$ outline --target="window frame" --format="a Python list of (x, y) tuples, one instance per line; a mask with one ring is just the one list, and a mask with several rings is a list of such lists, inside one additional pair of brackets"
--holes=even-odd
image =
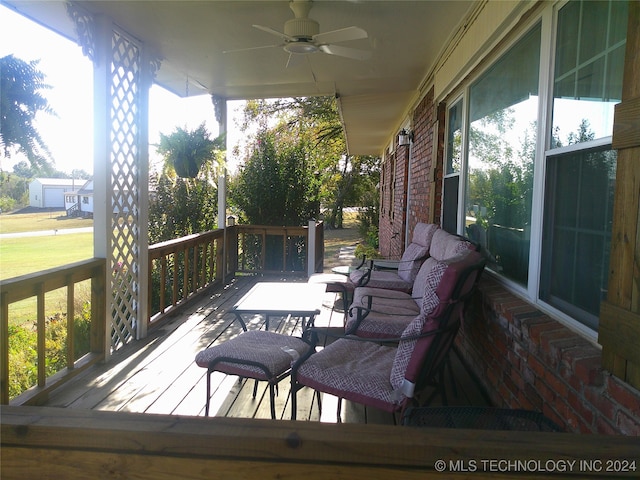
[(483, 59), (481, 67), (471, 74), (446, 97), (447, 106), (445, 120), (442, 190), (442, 209), (444, 209), (445, 179), (456, 174), (446, 174), (448, 150), (449, 111), (461, 100), (463, 107), (461, 169), (458, 190), (458, 218), (457, 233), (464, 235), (466, 223), (465, 212), (465, 197), (468, 186), (468, 151), (470, 86), (496, 64), (513, 46), (530, 32), (539, 23), (541, 28), (539, 78), (538, 83), (538, 106), (534, 168), (533, 193), (531, 209), (531, 230), (528, 273), (526, 285), (522, 285), (491, 270), (488, 272), (508, 289), (545, 313), (560, 321), (596, 344), (598, 331), (552, 306), (540, 298), (540, 284), (542, 272), (542, 253), (546, 182), (548, 157), (597, 148), (611, 144), (612, 134), (586, 142), (578, 143), (551, 149), (554, 96), (554, 77), (556, 43), (558, 39), (558, 15), (561, 9), (570, 2), (566, 0), (545, 6), (517, 30), (506, 35), (513, 35), (500, 48)]

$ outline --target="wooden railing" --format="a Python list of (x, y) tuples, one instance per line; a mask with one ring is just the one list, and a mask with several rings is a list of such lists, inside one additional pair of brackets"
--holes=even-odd
[(148, 321), (152, 324), (160, 320), (175, 308), (185, 303), (205, 288), (217, 284), (221, 284), (224, 278), (222, 257), (224, 249), (222, 247), (225, 235), (224, 229), (190, 235), (149, 246), (149, 307), (150, 317)]
[(0, 419), (0, 438), (2, 454), (0, 477), (4, 480), (31, 478), (62, 478), (69, 480), (92, 478), (189, 479), (305, 478), (310, 480), (323, 479), (435, 479), (556, 478), (637, 478), (640, 444), (638, 437), (609, 435), (424, 428), (358, 424), (332, 424), (310, 421), (267, 420), (215, 417), (210, 418), (38, 407), (7, 407), (2, 409)]
[[(92, 364), (104, 359), (105, 353), (106, 312), (105, 259), (91, 259), (61, 267), (0, 281), (0, 404), (9, 404), (9, 380), (10, 376), (9, 353), (9, 306), (24, 299), (36, 298), (37, 362), (37, 385), (15, 398), (16, 404), (37, 404), (46, 399), (49, 392)], [(66, 287), (66, 368), (47, 378), (46, 365), (46, 293)], [(75, 288), (78, 283), (88, 280), (91, 284), (91, 313), (89, 353), (76, 360), (74, 358), (74, 321), (76, 316), (75, 305), (76, 296)]]
[[(289, 227), (250, 225), (237, 225), (229, 228), (229, 235), (236, 243), (230, 245), (230, 259), (234, 270), (240, 273), (307, 273), (308, 226), (302, 226)], [(322, 262), (324, 254), (323, 241), (324, 237), (322, 221), (316, 226), (316, 244), (315, 259), (316, 271), (322, 271)]]
[[(48, 396), (48, 392), (88, 366), (105, 358), (107, 322), (106, 303), (106, 260), (93, 259), (0, 282), (1, 296), (0, 325), (0, 404), (9, 404), (9, 305), (30, 298), (36, 298), (37, 360), (37, 385), (11, 401), (17, 404), (37, 404)], [(159, 324), (161, 319), (185, 304), (206, 288), (223, 283), (227, 275), (242, 273), (306, 273), (306, 264), (308, 227), (277, 227), (238, 225), (226, 229), (200, 233), (149, 246), (149, 326)], [(66, 368), (47, 379), (45, 338), (46, 330), (46, 312), (52, 309), (45, 306), (45, 294), (63, 287), (67, 289), (67, 313)], [(74, 350), (75, 284), (87, 280), (91, 280), (91, 301), (90, 352), (78, 360), (74, 360)], [(321, 223), (316, 229), (316, 268), (322, 269), (323, 247), (323, 231)], [(225, 262), (222, 256), (227, 252)]]
[[(149, 263), (150, 267), (149, 284), (149, 324), (152, 326), (193, 298), (204, 289), (224, 282), (225, 278), (236, 273), (251, 274), (274, 273), (306, 273), (308, 227), (290, 227), (243, 225), (234, 225), (226, 228), (187, 236), (153, 245), (149, 247)], [(321, 222), (316, 228), (316, 244), (315, 259), (316, 271), (322, 271), (324, 252), (323, 242), (325, 238)], [(223, 263), (223, 257), (225, 249), (227, 253)], [(226, 243), (226, 249), (221, 247)]]

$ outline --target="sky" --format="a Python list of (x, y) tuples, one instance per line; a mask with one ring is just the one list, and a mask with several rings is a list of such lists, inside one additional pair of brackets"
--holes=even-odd
[[(0, 5), (0, 58), (11, 54), (25, 61), (39, 60), (38, 68), (46, 75), (45, 82), (54, 88), (42, 92), (57, 115), (52, 116), (40, 111), (37, 115), (35, 125), (51, 152), (57, 169), (70, 174), (76, 168), (93, 174), (93, 66), (77, 44)], [(169, 134), (177, 127), (196, 128), (204, 121), (209, 132), (214, 136), (219, 132), (212, 103), (208, 95), (186, 98), (181, 98), (154, 84), (151, 89), (149, 103), (149, 140), (151, 145), (159, 143), (159, 133)], [(241, 102), (229, 102), (228, 109), (229, 122), (228, 127), (228, 157), (239, 134), (234, 131), (234, 112), (238, 111)], [(27, 157), (15, 155), (8, 159), (0, 153), (0, 168), (5, 171), (13, 172), (13, 165)], [(151, 146), (150, 151), (151, 168), (162, 161)], [(230, 163), (234, 165), (234, 159), (228, 158)]]

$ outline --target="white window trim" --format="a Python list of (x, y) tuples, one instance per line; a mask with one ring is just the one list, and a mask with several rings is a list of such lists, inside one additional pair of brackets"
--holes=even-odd
[[(569, 2), (563, 1), (542, 10), (539, 14), (534, 16), (519, 30), (517, 35), (499, 51), (483, 60), (485, 67), (463, 83), (461, 93), (450, 92), (445, 125), (445, 148), (443, 163), (447, 160), (446, 143), (449, 128), (448, 119), (449, 108), (462, 99), (463, 130), (461, 168), (458, 195), (458, 234), (465, 234), (466, 216), (466, 194), (468, 182), (468, 110), (470, 85), (481, 76), (532, 28), (539, 22), (541, 26), (538, 121), (536, 152), (534, 163), (534, 189), (532, 201), (531, 230), (529, 257), (528, 283), (525, 287), (490, 270), (486, 272), (512, 293), (533, 305), (542, 312), (574, 331), (599, 348), (597, 331), (543, 301), (539, 298), (544, 212), (545, 203), (544, 199), (547, 157), (581, 151), (604, 146), (612, 143), (611, 136), (552, 149), (548, 148), (551, 142), (552, 104), (553, 79), (551, 74), (554, 68), (558, 11)], [(442, 188), (444, 193), (444, 179), (454, 175), (443, 174)]]

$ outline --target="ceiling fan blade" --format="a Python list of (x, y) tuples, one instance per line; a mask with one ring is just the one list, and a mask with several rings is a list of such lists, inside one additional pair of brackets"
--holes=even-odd
[(305, 62), (305, 58), (308, 56), (304, 54), (298, 54), (290, 53), (288, 59), (286, 66), (286, 68), (289, 68), (298, 66)]
[(313, 40), (315, 43), (322, 44), (337, 43), (347, 41), (369, 38), (366, 31), (358, 27), (353, 26), (345, 28), (322, 33), (317, 34), (313, 36)]
[(327, 54), (339, 56), (359, 60), (365, 60), (371, 58), (371, 52), (369, 51), (351, 48), (342, 46), (334, 45), (320, 45), (320, 50)]
[(265, 49), (270, 48), (276, 48), (276, 47), (280, 48), (284, 46), (284, 44), (275, 44), (271, 45), (268, 45), (252, 47), (236, 49), (226, 50), (222, 52), (223, 54), (234, 53), (249, 51)]
[(275, 35), (285, 40), (292, 41), (296, 41), (297, 39), (286, 34), (273, 29), (272, 28), (260, 25), (255, 25), (254, 23), (253, 27), (260, 30), (270, 34)]

